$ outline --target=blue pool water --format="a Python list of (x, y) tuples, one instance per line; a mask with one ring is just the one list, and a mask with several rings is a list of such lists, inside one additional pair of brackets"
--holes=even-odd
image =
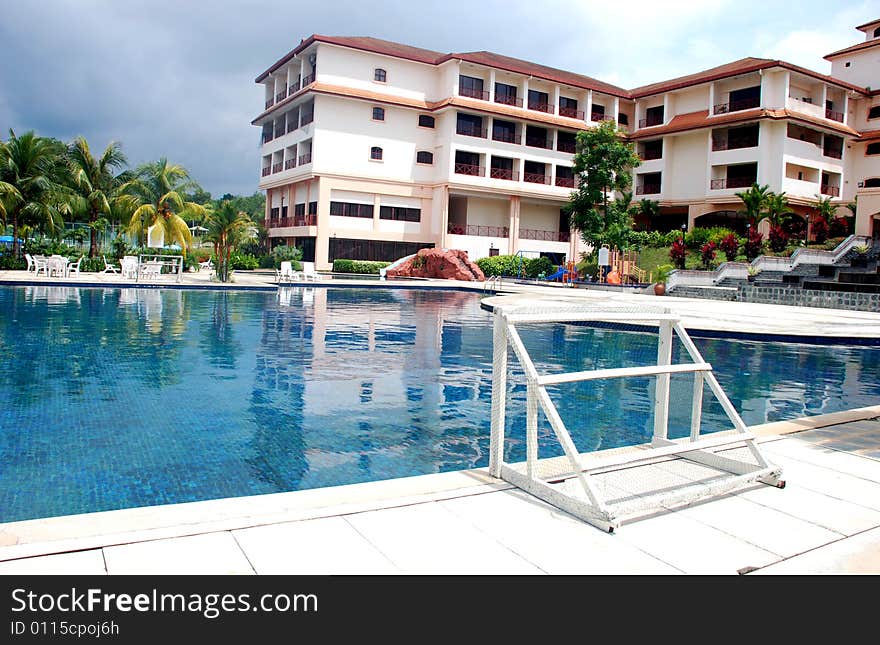
[[(478, 294), (453, 291), (367, 288), (284, 289), (282, 293), (156, 289), (101, 289), (31, 286), (0, 289), (0, 522), (103, 510), (286, 491), (485, 466), (488, 460), (492, 316), (480, 308)], [(697, 344), (747, 423), (753, 424), (880, 403), (880, 347), (819, 346), (697, 338)], [(648, 378), (595, 382), (555, 389), (553, 395), (581, 451), (643, 442), (651, 435), (652, 385)], [(574, 326), (546, 325), (522, 332), (542, 371), (648, 364), (656, 359), (654, 335)], [(525, 457), (522, 436), (525, 387), (518, 370), (511, 370), (507, 457), (514, 460)], [(675, 376), (672, 385), (671, 433), (684, 434), (689, 424), (691, 381)], [(720, 409), (709, 396), (704, 398), (705, 429), (726, 427)], [(543, 424), (542, 456), (558, 453)]]

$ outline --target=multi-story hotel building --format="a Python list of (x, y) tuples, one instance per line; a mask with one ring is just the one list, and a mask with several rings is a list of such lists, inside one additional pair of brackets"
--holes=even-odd
[(880, 85), (880, 24), (880, 19), (859, 27), (866, 41), (829, 55), (833, 73), (826, 75), (778, 60), (747, 58), (691, 75), (628, 90), (581, 75), (487, 52), (445, 54), (367, 37), (309, 36), (255, 80), (265, 86), (265, 109), (252, 123), (262, 128), (262, 172), (259, 186), (267, 192), (266, 222), (270, 238), (303, 247), (304, 257), (326, 270), (336, 258), (393, 260), (426, 246), (465, 249), (473, 259), (501, 253), (548, 254), (556, 261), (577, 257), (584, 245), (561, 211), (575, 185), (572, 167), (576, 133), (605, 120), (614, 120), (634, 143), (643, 162), (634, 172), (634, 195), (660, 202), (660, 215), (640, 226), (662, 230), (734, 222), (740, 202), (733, 194), (756, 181), (776, 192), (785, 191), (797, 213), (807, 216), (820, 195), (843, 205), (858, 197), (857, 234), (880, 233), (880, 92), (871, 85)]

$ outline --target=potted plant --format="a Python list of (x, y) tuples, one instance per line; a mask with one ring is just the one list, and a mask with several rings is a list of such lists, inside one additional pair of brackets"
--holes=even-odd
[(865, 245), (854, 246), (853, 248), (855, 255), (851, 258), (850, 265), (854, 268), (867, 268), (869, 246)]
[(654, 294), (660, 296), (665, 295), (666, 289), (666, 282), (671, 271), (672, 271), (676, 268), (670, 264), (665, 264), (657, 267), (656, 274), (656, 280), (653, 286)]
[(752, 266), (748, 266), (748, 272), (747, 281), (750, 283), (754, 282), (755, 278), (758, 273), (758, 269)]

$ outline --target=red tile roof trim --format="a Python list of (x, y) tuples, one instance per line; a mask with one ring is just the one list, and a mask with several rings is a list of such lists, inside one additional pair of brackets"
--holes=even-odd
[(822, 57), (828, 61), (846, 54), (871, 48), (880, 45), (880, 38), (867, 41), (830, 53)]

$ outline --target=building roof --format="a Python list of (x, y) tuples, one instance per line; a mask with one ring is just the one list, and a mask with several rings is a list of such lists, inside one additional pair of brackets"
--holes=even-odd
[(875, 38), (875, 39), (863, 42), (831, 53), (824, 56), (823, 58), (827, 60), (831, 60), (846, 54), (872, 48), (880, 45), (880, 38)]
[(856, 30), (862, 30), (868, 27), (873, 26), (876, 24), (880, 23), (880, 18), (873, 20), (865, 23), (861, 25), (855, 27)]
[(876, 130), (872, 130), (862, 131), (858, 141), (862, 141), (864, 142), (871, 141), (871, 142), (875, 141), (880, 140), (880, 129)]

